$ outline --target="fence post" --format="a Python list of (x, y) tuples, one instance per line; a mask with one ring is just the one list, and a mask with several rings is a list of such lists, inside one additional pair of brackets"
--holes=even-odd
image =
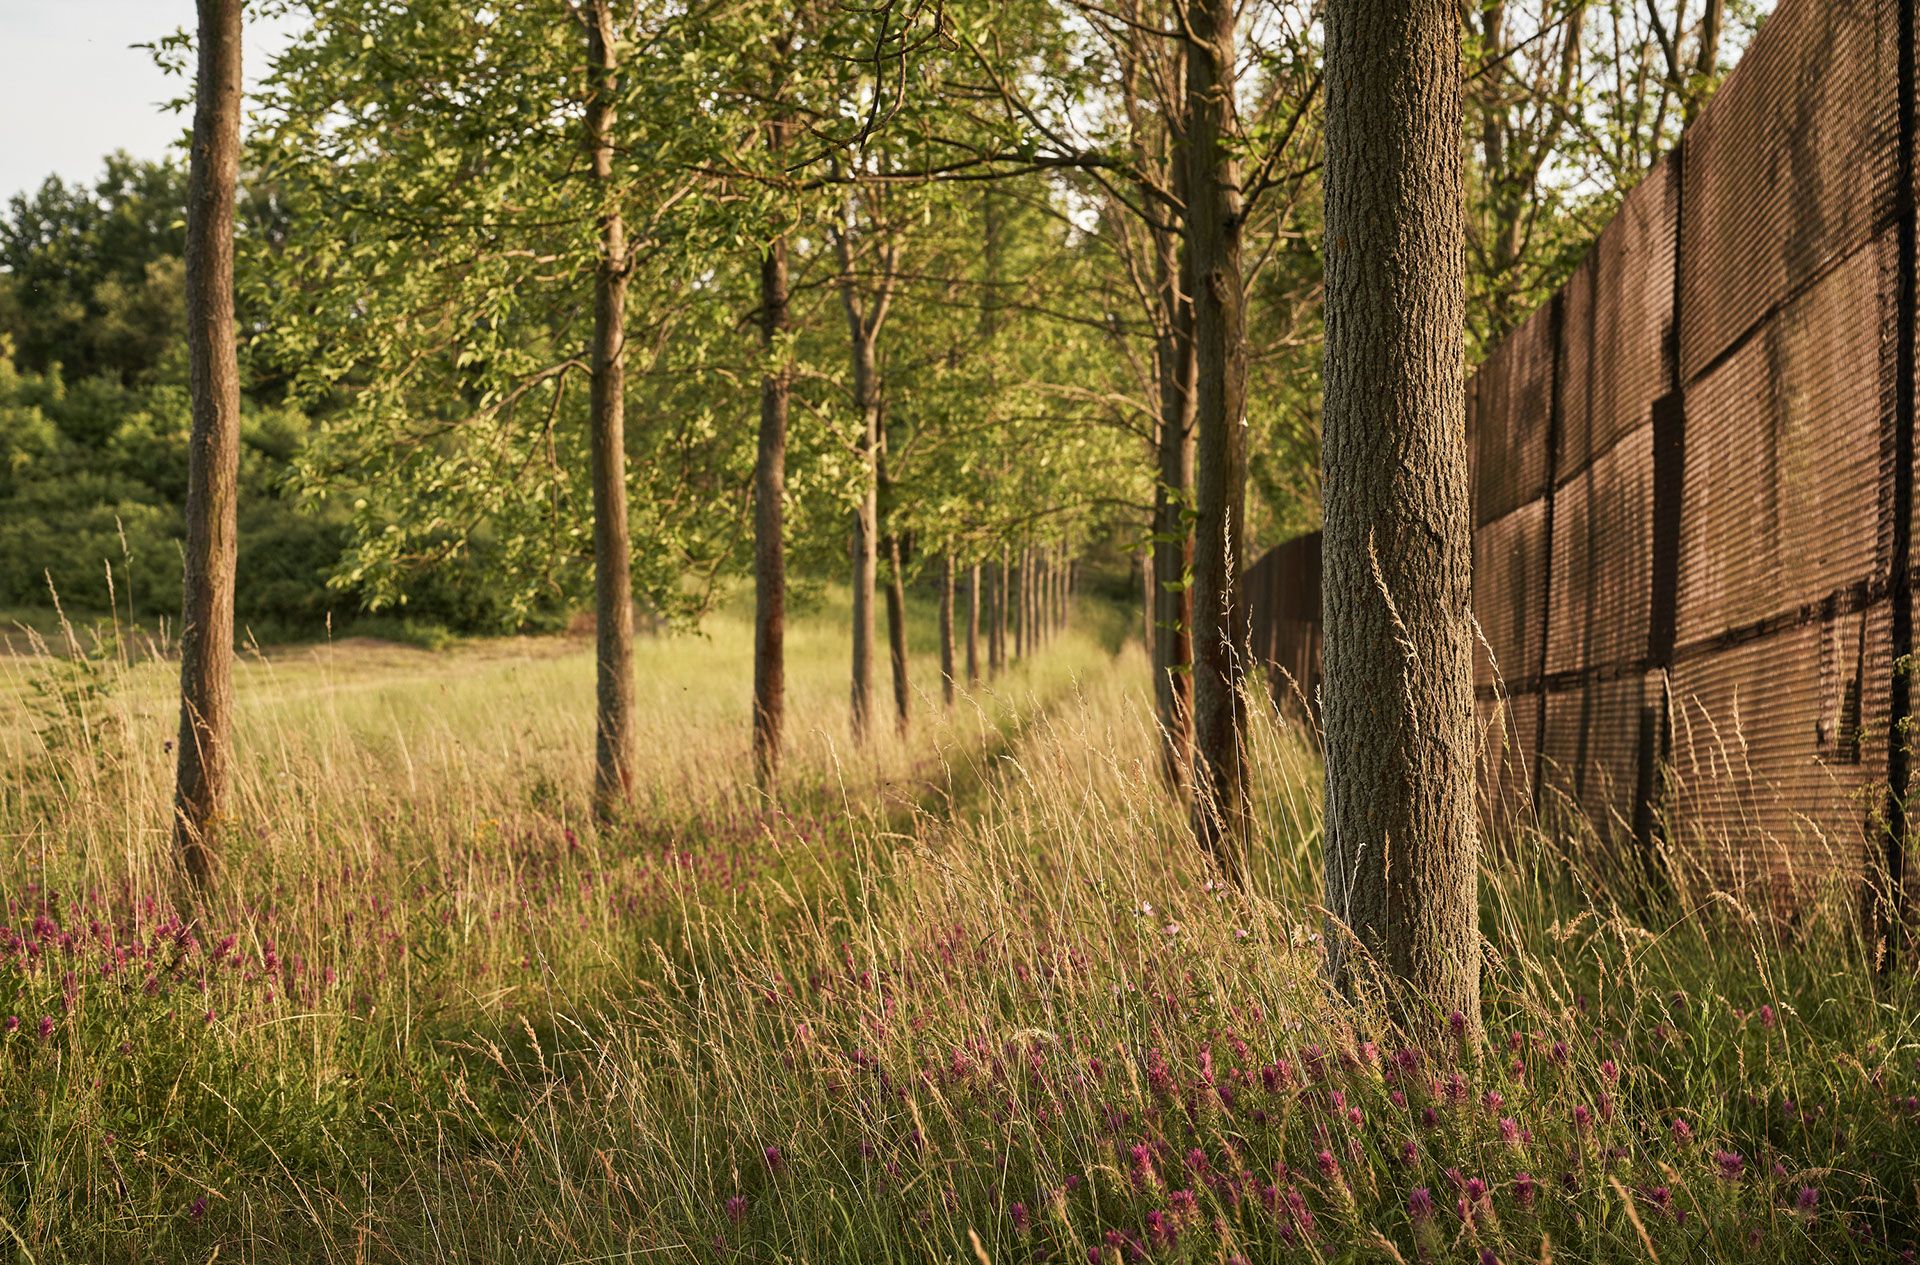
[(1892, 524), (1888, 564), (1892, 640), (1889, 689), (1888, 772), (1885, 853), (1888, 909), (1882, 915), (1889, 946), (1882, 967), (1891, 970), (1899, 954), (1895, 951), (1906, 911), (1904, 874), (1910, 768), (1906, 730), (1911, 713), (1910, 657), (1913, 650), (1911, 551), (1915, 446), (1916, 296), (1915, 144), (1916, 118), (1916, 16), (1912, 0), (1895, 0), (1898, 25), (1898, 105), (1895, 203), (1897, 263), (1895, 371), (1892, 430)]
[(1537, 669), (1535, 674), (1536, 692), (1535, 746), (1531, 776), (1531, 800), (1536, 818), (1543, 802), (1548, 709), (1547, 669), (1551, 611), (1556, 505), (1563, 408), (1565, 289), (1564, 285), (1551, 297), (1549, 311), (1549, 340), (1551, 351), (1546, 447), (1545, 505), (1543, 533), (1544, 573), (1538, 612), (1539, 644)]

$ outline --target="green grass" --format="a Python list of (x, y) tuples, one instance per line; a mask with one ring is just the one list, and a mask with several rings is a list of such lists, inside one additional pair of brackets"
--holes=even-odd
[(791, 629), (789, 778), (777, 809), (749, 789), (747, 741), (748, 630), (737, 612), (640, 648), (644, 796), (631, 823), (595, 832), (586, 816), (591, 653), (564, 639), (475, 643), (436, 653), (359, 641), (250, 658), (243, 670), (235, 833), (219, 897), (191, 930), (171, 921), (166, 841), (171, 671), (162, 663), (9, 661), (0, 742), (6, 945), (0, 948), (0, 1013), (23, 1021), (0, 1039), (0, 1238), (30, 1260), (1023, 1261), (1543, 1260), (1888, 1259), (1915, 1241), (1920, 1105), (1909, 978), (1875, 974), (1845, 891), (1833, 890), (1785, 925), (1690, 880), (1656, 902), (1617, 906), (1605, 850), (1528, 835), (1489, 855), (1483, 888), (1488, 1046), (1402, 1051), (1374, 1012), (1329, 1000), (1320, 984), (1318, 775), (1310, 733), (1265, 714), (1253, 738), (1263, 864), (1246, 892), (1223, 887), (1197, 858), (1157, 777), (1144, 662), (1104, 614), (947, 713), (918, 652), (915, 734), (856, 748), (845, 735), (845, 613), (832, 600)]

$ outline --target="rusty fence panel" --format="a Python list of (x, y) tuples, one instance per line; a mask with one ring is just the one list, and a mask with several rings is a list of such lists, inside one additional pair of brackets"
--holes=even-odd
[[(1474, 606), (1483, 803), (1491, 823), (1533, 820), (1545, 806), (1568, 805), (1604, 839), (1637, 849), (1663, 848), (1673, 862), (1784, 903), (1831, 875), (1904, 874), (1910, 684), (1897, 667), (1912, 650), (1916, 599), (1910, 573), (1915, 475), (1916, 310), (1915, 15), (1910, 0), (1783, 0), (1735, 71), (1675, 148), (1630, 193), (1561, 292), (1506, 337), (1469, 380), (1467, 427), (1474, 506)], [(1255, 653), (1295, 681), (1319, 681), (1319, 535), (1274, 549), (1248, 572)]]

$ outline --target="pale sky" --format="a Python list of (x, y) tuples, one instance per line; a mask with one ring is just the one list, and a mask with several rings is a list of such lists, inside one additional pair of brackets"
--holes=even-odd
[[(48, 174), (88, 183), (100, 173), (104, 154), (121, 148), (143, 159), (160, 159), (190, 129), (190, 114), (164, 112), (162, 103), (186, 93), (188, 81), (161, 73), (146, 50), (131, 47), (195, 25), (195, 0), (0, 0), (0, 205), (19, 192), (37, 188)], [(248, 82), (253, 83), (267, 67), (267, 57), (285, 43), (285, 23), (267, 24), (248, 18), (243, 47)]]

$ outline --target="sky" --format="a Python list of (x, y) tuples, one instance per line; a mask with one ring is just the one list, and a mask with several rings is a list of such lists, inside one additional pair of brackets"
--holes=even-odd
[[(186, 81), (163, 74), (146, 50), (131, 45), (156, 40), (195, 23), (195, 0), (0, 0), (0, 204), (20, 192), (36, 189), (49, 174), (88, 183), (102, 170), (102, 156), (117, 148), (146, 159), (162, 158), (190, 129), (190, 114), (165, 112), (162, 103), (186, 93)], [(242, 41), (249, 84), (265, 71), (268, 57), (285, 43), (285, 27), (249, 21)]]

